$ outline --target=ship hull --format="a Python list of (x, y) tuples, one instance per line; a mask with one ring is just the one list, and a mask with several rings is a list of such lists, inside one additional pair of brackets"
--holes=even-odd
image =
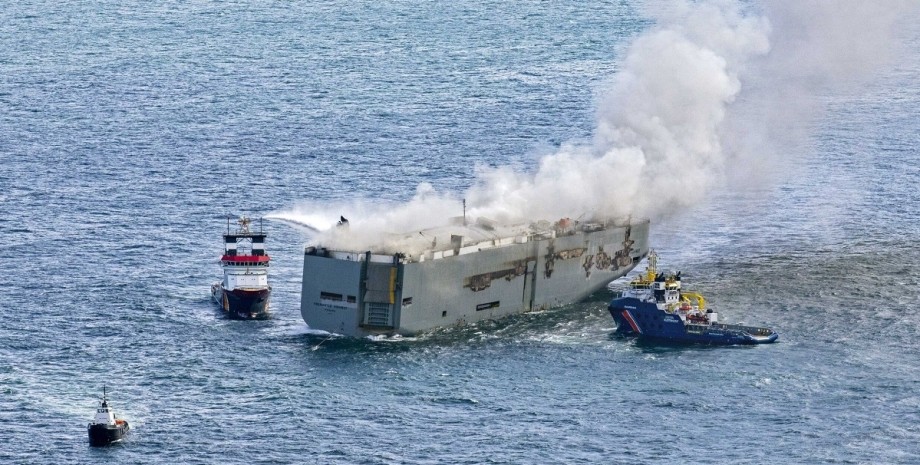
[(130, 428), (126, 421), (119, 425), (95, 424), (88, 425), (88, 434), (89, 444), (94, 447), (105, 446), (118, 441), (122, 440)]
[(220, 306), (230, 319), (250, 320), (265, 319), (270, 317), (269, 308), (271, 288), (263, 289), (239, 289), (229, 290), (225, 289), (219, 284), (212, 285), (212, 297)]
[(438, 328), (501, 318), (509, 315), (561, 306), (580, 301), (631, 270), (648, 254), (648, 225), (648, 221), (548, 238), (529, 238), (495, 247), (478, 249), (427, 260), (405, 260), (402, 254), (376, 255), (370, 253), (338, 252), (312, 247), (305, 250), (301, 310), (304, 320), (311, 328), (353, 337), (387, 334), (412, 335)]
[(625, 336), (633, 336), (643, 340), (669, 343), (688, 344), (733, 345), (749, 345), (775, 342), (778, 334), (767, 328), (752, 327), (740, 325), (722, 324), (687, 324), (678, 315), (659, 309), (656, 304), (629, 297), (613, 299), (608, 308), (617, 326), (616, 333)]

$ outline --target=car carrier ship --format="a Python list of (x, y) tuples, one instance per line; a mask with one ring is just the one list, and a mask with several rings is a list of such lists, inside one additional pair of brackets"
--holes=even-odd
[(377, 250), (338, 250), (317, 245), (305, 247), (301, 302), (301, 314), (310, 328), (351, 337), (382, 335), (411, 335), (441, 327), (466, 324), (570, 304), (581, 300), (633, 269), (648, 253), (649, 220), (625, 221), (602, 220), (582, 222), (565, 219), (502, 227), (489, 220), (481, 218), (471, 224), (455, 220), (452, 225), (399, 236), (398, 246), (381, 247)]

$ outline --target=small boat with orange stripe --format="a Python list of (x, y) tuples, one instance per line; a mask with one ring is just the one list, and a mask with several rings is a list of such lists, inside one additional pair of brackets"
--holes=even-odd
[(616, 334), (666, 342), (714, 344), (721, 345), (773, 343), (779, 335), (769, 328), (719, 323), (717, 313), (711, 309), (707, 309), (704, 297), (699, 293), (682, 290), (680, 274), (657, 273), (657, 255), (652, 250), (648, 257), (648, 271), (629, 283), (627, 290), (619, 292), (607, 307), (617, 325)]

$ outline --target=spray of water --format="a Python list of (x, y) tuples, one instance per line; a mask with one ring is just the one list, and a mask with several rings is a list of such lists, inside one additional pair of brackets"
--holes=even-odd
[[(540, 160), (534, 171), (519, 172), (507, 167), (477, 169), (476, 183), (461, 196), (467, 200), (469, 216), (509, 222), (582, 216), (599, 218), (644, 217), (658, 219), (699, 202), (715, 187), (728, 185), (727, 180), (763, 177), (807, 137), (809, 124), (820, 107), (814, 96), (856, 86), (897, 55), (901, 27), (917, 16), (920, 3), (912, 0), (879, 2), (802, 0), (773, 2), (763, 8), (728, 0), (664, 2), (648, 10), (657, 22), (626, 49), (622, 68), (612, 79), (599, 100), (594, 138), (590, 144), (568, 143)], [(381, 248), (384, 232), (406, 232), (441, 225), (457, 212), (458, 198), (422, 183), (409, 203), (379, 207), (361, 201), (324, 207), (308, 204), (272, 216), (329, 230), (315, 239), (352, 249)], [(339, 211), (354, 215), (350, 229), (330, 228), (339, 219)], [(299, 211), (313, 212), (306, 218)]]

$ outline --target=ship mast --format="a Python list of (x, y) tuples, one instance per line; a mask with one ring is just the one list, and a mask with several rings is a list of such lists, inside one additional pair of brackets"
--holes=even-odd
[(646, 281), (654, 281), (657, 275), (657, 254), (654, 250), (650, 250), (648, 256), (648, 262), (646, 276)]

